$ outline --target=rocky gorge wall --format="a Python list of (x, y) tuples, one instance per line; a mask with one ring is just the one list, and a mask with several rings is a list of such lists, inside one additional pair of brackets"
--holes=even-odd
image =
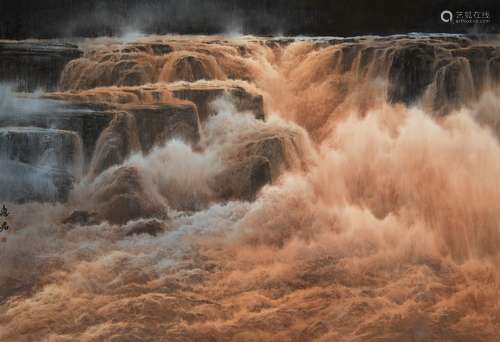
[[(128, 43), (105, 37), (80, 41), (64, 63), (6, 76), (1, 81), (20, 80), (16, 89), (33, 90), (47, 83), (46, 91), (20, 94), (2, 86), (0, 108), (0, 201), (7, 201), (13, 212), (14, 233), (10, 233), (0, 254), (7, 267), (0, 269), (0, 339), (13, 340), (208, 340), (374, 341), (379, 340), (498, 340), (500, 311), (497, 244), (500, 240), (500, 192), (496, 184), (500, 170), (499, 121), (500, 44), (495, 37), (411, 34), (385, 37), (323, 38), (296, 38), (147, 36)], [(26, 51), (27, 42), (8, 42), (9, 51)], [(60, 53), (46, 48), (44, 54), (59, 61)], [(23, 60), (38, 66), (39, 58)], [(36, 42), (36, 52), (44, 42)]]

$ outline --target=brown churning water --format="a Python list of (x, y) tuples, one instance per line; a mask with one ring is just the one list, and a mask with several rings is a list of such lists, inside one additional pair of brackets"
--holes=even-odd
[[(500, 337), (500, 187), (498, 183), (500, 173), (498, 59), (500, 52), (497, 42), (474, 42), (462, 37), (409, 37), (341, 39), (280, 39), (166, 36), (143, 38), (132, 44), (87, 40), (83, 57), (69, 62), (61, 78), (59, 91), (46, 96), (71, 101), (87, 101), (119, 105), (122, 112), (102, 134), (91, 163), (93, 171), (76, 184), (67, 203), (13, 205), (11, 225), (17, 229), (1, 247), (0, 340), (5, 341), (421, 341), (498, 341)], [(254, 112), (239, 110), (230, 97), (218, 97), (210, 103), (212, 114), (199, 123), (200, 137), (194, 144), (177, 138), (161, 142), (146, 153), (141, 150), (140, 116), (126, 116), (132, 106), (190, 105), (173, 95), (183, 81), (195, 88), (238, 87), (262, 96), (267, 120), (256, 119)], [(272, 181), (251, 195), (242, 185), (249, 171), (251, 188), (261, 175), (248, 170), (261, 163), (264, 154)], [(61, 223), (74, 209), (96, 213), (95, 223)], [(129, 146), (132, 152), (110, 167), (106, 163), (115, 144)], [(138, 212), (133, 221), (122, 216), (123, 207)]]

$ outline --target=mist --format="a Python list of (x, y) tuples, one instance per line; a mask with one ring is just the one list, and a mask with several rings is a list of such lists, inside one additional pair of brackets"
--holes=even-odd
[[(402, 3), (397, 1), (381, 4), (358, 1), (336, 1), (316, 0), (307, 3), (298, 0), (278, 1), (259, 0), (251, 2), (234, 0), (220, 1), (187, 0), (183, 1), (170, 0), (166, 1), (150, 0), (143, 1), (125, 0), (98, 1), (92, 0), (83, 2), (71, 1), (65, 3), (24, 0), (21, 6), (14, 2), (2, 2), (1, 12), (4, 16), (0, 28), (0, 37), (21, 39), (34, 38), (120, 36), (129, 31), (137, 31), (149, 34), (217, 34), (236, 31), (244, 34), (263, 35), (352, 36), (356, 35), (377, 34), (385, 35), (406, 32), (442, 32), (455, 33), (478, 32), (498, 33), (498, 26), (495, 21), (499, 14), (495, 1), (487, 0), (478, 1), (473, 6), (467, 1), (450, 1), (430, 2), (426, 4)], [(493, 20), (490, 24), (475, 28), (473, 24), (458, 24), (450, 25), (442, 22), (438, 16), (444, 8), (453, 11), (489, 11)]]
[(63, 104), (58, 104), (57, 102), (49, 100), (45, 100), (37, 98), (42, 92), (36, 92), (32, 95), (15, 92), (16, 86), (17, 85), (5, 83), (0, 83), (0, 117), (9, 117), (20, 115), (27, 115), (35, 113), (56, 111)]

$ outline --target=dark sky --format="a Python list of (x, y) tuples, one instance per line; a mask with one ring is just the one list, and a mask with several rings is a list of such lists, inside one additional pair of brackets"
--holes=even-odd
[[(133, 31), (140, 31), (146, 33), (180, 33), (207, 34), (233, 32), (267, 35), (281, 34), (290, 35), (325, 35), (348, 36), (364, 34), (388, 34), (412, 32), (500, 32), (500, 0), (430, 0), (426, 1), (390, 0), (383, 1), (339, 0), (161, 0), (83, 0), (0, 0), (0, 37), (16, 39), (33, 37), (46, 38), (68, 36), (86, 36), (119, 35)], [(440, 13), (444, 10), (467, 12), (489, 12), (490, 23), (462, 24), (441, 22)]]

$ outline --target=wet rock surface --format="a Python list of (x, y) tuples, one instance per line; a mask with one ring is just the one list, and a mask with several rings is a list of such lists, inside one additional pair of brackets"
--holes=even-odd
[(3, 159), (13, 160), (32, 165), (50, 165), (57, 168), (64, 169), (76, 172), (77, 168), (81, 167), (82, 157), (81, 143), (78, 135), (72, 132), (60, 130), (31, 127), (24, 127), (20, 128), (0, 128), (0, 158)]
[(93, 194), (91, 199), (94, 204), (98, 219), (107, 221), (113, 224), (124, 224), (129, 221), (141, 218), (149, 218), (154, 217), (162, 219), (166, 218), (165, 209), (146, 193), (138, 170), (132, 167), (121, 167), (109, 173), (97, 182), (96, 186), (96, 190)]
[[(97, 140), (104, 129), (112, 119), (113, 114), (102, 110), (99, 108), (93, 108), (82, 106), (76, 106), (57, 101), (47, 108), (40, 108), (34, 107), (35, 109), (28, 112), (13, 108), (0, 115), (0, 127), (35, 127), (47, 129), (51, 128), (66, 131), (74, 132), (81, 138), (86, 163), (90, 162)], [(51, 103), (51, 100), (36, 100), (40, 103)], [(19, 98), (20, 103), (25, 101), (29, 102), (29, 99)]]
[(433, 76), (433, 65), (436, 53), (434, 46), (419, 44), (415, 44), (397, 49), (394, 53), (389, 71), (389, 80), (390, 84), (388, 92), (389, 100), (393, 102), (402, 102), (408, 105), (414, 101), (422, 95), (426, 87), (432, 82)]
[(175, 97), (182, 99), (191, 101), (196, 105), (201, 122), (205, 122), (210, 115), (216, 114), (216, 111), (211, 104), (215, 99), (225, 96), (229, 97), (238, 111), (243, 112), (248, 111), (254, 114), (257, 119), (264, 120), (265, 116), (264, 109), (263, 97), (260, 95), (253, 94), (242, 87), (229, 85), (217, 82), (205, 82), (203, 83), (182, 83), (173, 85), (169, 87)]
[(292, 140), (293, 138), (285, 135), (281, 136), (268, 136), (264, 135), (260, 137), (251, 139), (246, 142), (242, 142), (240, 146), (235, 149), (234, 154), (230, 155), (226, 162), (226, 166), (224, 170), (216, 176), (211, 186), (219, 199), (224, 200), (229, 200), (234, 199), (251, 201), (255, 199), (260, 189), (264, 186), (272, 183), (277, 180), (282, 171), (289, 167), (286, 154), (287, 145), (286, 140)]
[(0, 41), (0, 81), (13, 83), (19, 91), (33, 91), (37, 89), (52, 90), (56, 89), (62, 70), (68, 62), (81, 56), (82, 52), (76, 45), (43, 41), (6, 41)]
[(263, 157), (257, 156), (252, 156), (240, 161), (229, 164), (227, 168), (220, 174), (216, 176), (213, 187), (217, 197), (223, 200), (254, 200), (259, 190), (264, 186), (272, 183), (271, 168), (269, 160)]
[(159, 145), (173, 138), (177, 138), (193, 144), (199, 140), (200, 136), (200, 130), (198, 117), (196, 108), (193, 104), (177, 105), (135, 105), (127, 106), (126, 110), (134, 116), (137, 126), (141, 148), (144, 153), (148, 153), (155, 145)]
[(431, 90), (436, 90), (434, 107), (438, 113), (447, 113), (461, 105), (476, 99), (482, 91), (497, 79), (495, 70), (487, 67), (495, 64), (495, 60), (500, 53), (500, 48), (479, 42), (473, 42), (465, 39), (458, 42), (452, 37), (445, 37), (429, 41), (423, 39), (412, 42), (405, 42), (399, 47), (395, 48), (390, 61), (388, 99), (392, 102), (396, 103), (400, 102), (408, 105), (412, 104), (423, 96), (424, 92), (437, 84), (437, 88)]
[(144, 234), (148, 234), (152, 236), (155, 236), (165, 231), (165, 223), (159, 220), (153, 219), (151, 220), (141, 220), (136, 222), (132, 222), (124, 227), (123, 227), (126, 236), (130, 236)]
[(95, 149), (91, 163), (89, 173), (90, 177), (95, 177), (110, 167), (116, 165), (123, 163), (130, 154), (140, 150), (140, 146), (135, 118), (130, 114), (126, 112), (120, 112), (115, 114), (113, 119), (100, 135), (96, 143)]
[(73, 212), (69, 216), (62, 221), (63, 224), (70, 224), (87, 225), (98, 224), (97, 215), (95, 212), (89, 212), (81, 210), (77, 210)]
[(2, 170), (0, 177), (1, 188), (5, 190), (0, 193), (0, 198), (7, 201), (19, 202), (34, 201), (46, 201), (53, 202), (66, 200), (75, 180), (81, 178), (83, 165), (83, 152), (80, 138), (76, 133), (69, 131), (31, 127), (5, 127), (0, 129), (0, 163)]

